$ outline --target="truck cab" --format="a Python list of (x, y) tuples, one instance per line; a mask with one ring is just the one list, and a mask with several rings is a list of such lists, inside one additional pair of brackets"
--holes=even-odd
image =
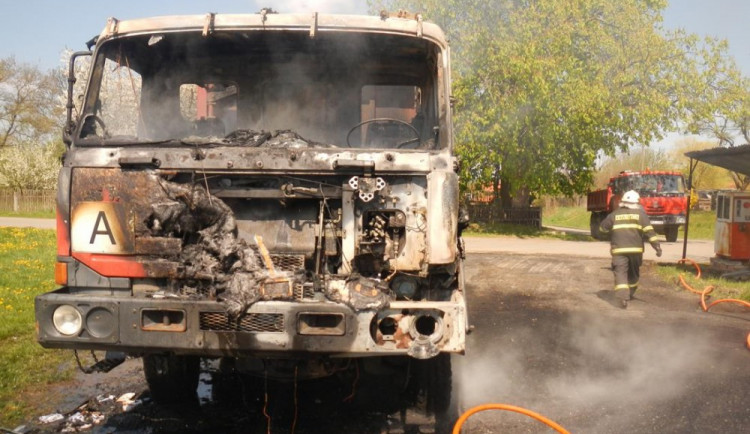
[(606, 189), (589, 192), (587, 199), (587, 210), (591, 212), (591, 234), (596, 238), (601, 238), (598, 231), (599, 225), (604, 218), (618, 207), (620, 199), (625, 192), (633, 190), (639, 193), (641, 205), (648, 216), (656, 232), (665, 235), (667, 242), (673, 242), (677, 240), (679, 228), (684, 227), (687, 208), (687, 201), (686, 184), (683, 176), (680, 172), (662, 171), (628, 171), (621, 171), (617, 176), (611, 178)]
[(195, 395), (200, 359), (218, 360), (234, 372), (257, 376), (292, 372), (301, 379), (357, 373), (382, 375), (386, 385), (411, 384), (412, 400), (431, 393), (429, 411), (447, 420), (451, 391), (450, 354), (463, 354), (468, 326), (458, 225), (458, 165), (453, 152), (449, 50), (443, 31), (418, 15), (387, 16), (283, 15), (264, 10), (257, 14), (160, 17), (125, 21), (112, 18), (90, 47), (90, 66), (87, 76), (70, 78), (86, 84), (82, 96), (69, 94), (69, 119), (65, 135), (68, 145), (58, 182), (56, 291), (36, 297), (37, 338), (43, 347), (106, 351), (141, 357), (153, 398), (166, 403), (178, 395)]

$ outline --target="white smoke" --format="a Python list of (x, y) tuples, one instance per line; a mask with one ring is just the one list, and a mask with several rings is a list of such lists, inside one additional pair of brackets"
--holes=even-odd
[[(479, 340), (492, 339), (493, 345), (469, 345), (470, 351), (464, 359), (456, 357), (455, 374), (464, 408), (491, 402), (519, 405), (574, 425), (565, 427), (580, 432), (617, 432), (622, 427), (633, 426), (633, 408), (648, 411), (659, 408), (684, 395), (700, 377), (726, 368), (710, 353), (711, 334), (692, 328), (688, 331), (679, 326), (650, 323), (633, 327), (632, 323), (585, 313), (574, 313), (550, 328), (542, 322), (528, 326), (500, 327), (484, 336), (471, 336)], [(477, 417), (475, 423), (491, 430), (500, 426), (520, 429), (533, 424), (503, 412), (489, 412)], [(588, 411), (600, 414), (596, 419), (580, 417)], [(624, 416), (618, 409), (627, 409)]]
[(264, 3), (263, 1), (257, 0), (258, 10), (263, 7), (272, 7), (276, 12), (283, 13), (316, 12), (342, 14), (367, 14), (367, 5), (365, 0), (284, 0)]

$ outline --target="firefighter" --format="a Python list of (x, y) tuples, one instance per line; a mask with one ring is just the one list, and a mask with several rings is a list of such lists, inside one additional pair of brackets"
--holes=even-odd
[(633, 299), (638, 286), (639, 278), (639, 269), (642, 262), (644, 247), (644, 240), (648, 240), (659, 258), (663, 254), (656, 234), (645, 211), (639, 205), (639, 194), (632, 190), (624, 194), (620, 202), (620, 207), (607, 216), (600, 225), (601, 233), (609, 236), (611, 245), (612, 265), (615, 282), (615, 290), (625, 290), (629, 291), (622, 301), (622, 307), (626, 308), (629, 300)]

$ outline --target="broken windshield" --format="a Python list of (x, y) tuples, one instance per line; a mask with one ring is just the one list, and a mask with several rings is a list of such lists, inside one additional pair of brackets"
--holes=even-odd
[(396, 35), (331, 32), (311, 38), (305, 32), (223, 32), (204, 38), (199, 31), (125, 37), (105, 42), (98, 50), (80, 132), (81, 141), (155, 142), (174, 141), (196, 144), (221, 144), (239, 146), (327, 146), (374, 149), (434, 149), (446, 147), (448, 138), (438, 133), (445, 128), (445, 111), (439, 108), (439, 101), (448, 101), (441, 91), (438, 69), (442, 53), (438, 46), (425, 39)]

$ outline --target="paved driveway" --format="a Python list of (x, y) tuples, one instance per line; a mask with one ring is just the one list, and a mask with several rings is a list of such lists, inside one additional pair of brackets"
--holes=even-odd
[(54, 219), (36, 218), (1, 217), (0, 218), (0, 227), (29, 227), (45, 229), (56, 229), (56, 222)]
[[(543, 254), (609, 258), (609, 242), (593, 241), (568, 241), (555, 239), (537, 238), (527, 238), (500, 236), (490, 236), (486, 237), (464, 237), (468, 253), (499, 253), (510, 252), (526, 254)], [(671, 243), (662, 241), (663, 257), (657, 258), (653, 250), (648, 244), (645, 248), (644, 259), (662, 263), (673, 263), (682, 258), (683, 244), (682, 239)], [(708, 263), (710, 258), (714, 256), (714, 244), (712, 240), (688, 240), (686, 257), (701, 263)]]

